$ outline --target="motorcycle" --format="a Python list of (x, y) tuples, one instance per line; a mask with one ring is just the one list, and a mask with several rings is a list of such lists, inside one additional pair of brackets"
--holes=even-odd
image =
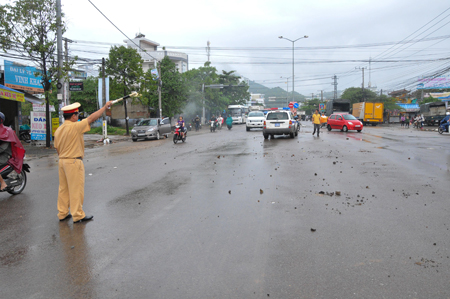
[(448, 133), (449, 131), (448, 126), (445, 126), (445, 124), (440, 124), (439, 128), (438, 129), (439, 134)]
[(190, 131), (192, 130), (192, 124), (190, 123), (188, 124), (187, 125), (187, 130)]
[(30, 133), (31, 131), (28, 125), (21, 125), (19, 129), (19, 138), (20, 140), (24, 140), (25, 142), (29, 142), (31, 141), (31, 137)]
[(175, 130), (173, 140), (174, 144), (175, 144), (179, 141), (185, 142), (186, 140), (187, 132), (184, 132), (184, 138), (181, 131), (180, 130), (180, 126), (177, 125)]
[(210, 121), (210, 132), (215, 132), (217, 125), (217, 121)]
[(6, 189), (0, 190), (0, 192), (7, 192), (14, 195), (21, 193), (24, 189), (26, 185), (27, 181), (27, 177), (26, 172), (30, 173), (30, 166), (25, 163), (22, 166), (22, 172), (18, 173), (8, 164), (4, 164), (1, 168), (0, 173), (2, 177), (7, 185)]

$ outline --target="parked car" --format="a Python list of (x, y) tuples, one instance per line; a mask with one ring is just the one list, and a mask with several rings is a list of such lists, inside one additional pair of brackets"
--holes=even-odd
[(263, 133), (264, 139), (268, 139), (269, 134), (273, 139), (274, 135), (288, 135), (292, 138), (298, 135), (298, 122), (294, 118), (292, 112), (287, 110), (279, 110), (275, 111), (269, 111), (266, 116), (266, 119), (263, 124)]
[(159, 119), (161, 118), (150, 118), (148, 119), (143, 119), (137, 123), (131, 132), (132, 141), (136, 141), (139, 139), (160, 139), (164, 134), (167, 138), (171, 131), (171, 127), (169, 118)]
[(250, 129), (255, 128), (263, 128), (265, 117), (264, 113), (261, 111), (251, 111), (253, 112), (249, 112), (248, 117), (246, 121), (246, 131), (250, 131)]
[(333, 129), (339, 129), (342, 131), (346, 132), (349, 130), (356, 130), (360, 133), (363, 128), (363, 123), (360, 121), (354, 116), (350, 114), (346, 113), (335, 113), (329, 116), (327, 123), (328, 123), (327, 128), (329, 132)]

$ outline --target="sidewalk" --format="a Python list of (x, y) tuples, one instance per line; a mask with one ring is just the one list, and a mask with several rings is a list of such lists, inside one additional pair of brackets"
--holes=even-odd
[[(50, 148), (45, 147), (46, 143), (45, 141), (33, 141), (29, 143), (22, 141), (22, 144), (26, 151), (26, 156), (27, 160), (36, 159), (53, 155), (57, 155), (56, 149), (53, 146), (53, 142), (52, 140)], [(98, 134), (84, 134), (85, 149), (93, 148), (99, 146), (103, 146), (102, 135)], [(131, 140), (131, 136), (113, 135), (108, 136), (112, 143), (112, 144), (120, 142), (130, 142), (130, 146), (132, 144)], [(190, 136), (205, 133), (209, 133), (209, 128), (207, 129), (204, 128), (198, 132), (195, 132), (195, 129), (188, 132), (188, 136)], [(169, 136), (170, 140), (173, 136), (173, 131)]]
[[(51, 140), (49, 148), (45, 146), (47, 142), (43, 141), (32, 141), (29, 143), (22, 141), (22, 145), (26, 151), (26, 157), (28, 160), (32, 159), (45, 157), (57, 154), (56, 150), (53, 146), (53, 140)], [(85, 148), (94, 148), (92, 147), (103, 145), (102, 139), (102, 135), (98, 134), (84, 134)], [(109, 137), (112, 143), (127, 141), (131, 141), (131, 137), (127, 136), (111, 135)]]

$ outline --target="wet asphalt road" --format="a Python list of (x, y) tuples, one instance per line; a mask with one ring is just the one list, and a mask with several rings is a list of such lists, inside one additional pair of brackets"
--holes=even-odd
[(124, 142), (87, 149), (85, 158), (86, 182), (84, 211), (95, 216), (94, 221), (80, 224), (58, 221), (56, 206), (58, 179), (56, 155), (29, 161), (32, 171), (25, 191), (15, 197), (0, 192), (0, 298), (450, 298), (450, 191), (450, 135), (388, 127), (365, 127), (362, 133), (323, 132), (319, 138), (311, 136), (311, 124), (305, 122), (301, 133), (294, 139), (280, 137), (265, 141), (260, 130), (246, 132), (243, 125), (213, 133), (191, 134), (185, 144), (174, 144), (171, 140)]

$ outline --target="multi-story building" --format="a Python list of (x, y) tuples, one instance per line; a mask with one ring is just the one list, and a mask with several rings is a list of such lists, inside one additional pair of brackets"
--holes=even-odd
[(145, 38), (145, 35), (139, 33), (132, 41), (128, 40), (123, 41), (131, 48), (136, 49), (143, 59), (144, 60), (143, 67), (143, 71), (146, 72), (150, 69), (153, 69), (155, 66), (155, 61), (160, 61), (165, 57), (169, 57), (169, 59), (175, 63), (178, 70), (181, 73), (188, 71), (189, 66), (188, 59), (188, 55), (184, 53), (180, 52), (170, 51), (166, 51), (163, 47), (163, 51), (159, 51), (158, 48), (160, 44)]

